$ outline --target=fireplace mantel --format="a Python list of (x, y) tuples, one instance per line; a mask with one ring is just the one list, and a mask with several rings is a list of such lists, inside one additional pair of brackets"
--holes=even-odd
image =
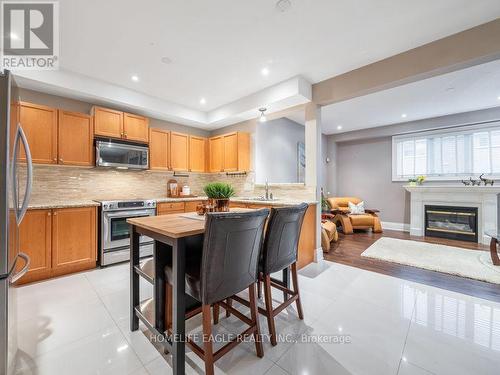
[(442, 205), (472, 207), (478, 207), (478, 217), (479, 241), (485, 244), (489, 244), (490, 238), (483, 233), (488, 230), (497, 231), (497, 195), (500, 194), (500, 186), (475, 186), (453, 185), (424, 185), (418, 186), (405, 186), (405, 189), (411, 194), (410, 223), (410, 235), (423, 236), (425, 217), (424, 215), (425, 205)]

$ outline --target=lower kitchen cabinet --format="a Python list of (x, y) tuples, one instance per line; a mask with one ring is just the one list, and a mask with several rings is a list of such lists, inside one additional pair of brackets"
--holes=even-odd
[(20, 250), (30, 256), (30, 266), (28, 272), (18, 283), (20, 284), (47, 279), (51, 277), (94, 268), (96, 266), (97, 254), (96, 207), (79, 207), (77, 208), (70, 208), (47, 210), (29, 210), (22, 221), (19, 234)]
[[(19, 283), (23, 283), (50, 278), (51, 274), (51, 263), (52, 249), (51, 245), (52, 235), (52, 210), (29, 210), (24, 217), (20, 227), (19, 236), (19, 247), (20, 251), (26, 253), (30, 258), (30, 264), (28, 272), (22, 277)], [(25, 264), (23, 262), (17, 266), (18, 270)]]
[(157, 203), (157, 215), (164, 215), (176, 213), (184, 213), (185, 211), (185, 202), (164, 202), (160, 203)]
[(185, 212), (196, 212), (197, 210), (197, 206), (203, 202), (202, 200), (198, 200), (196, 201), (186, 201), (185, 204)]
[(53, 211), (52, 244), (52, 269), (54, 274), (63, 274), (95, 267), (97, 258), (96, 211), (96, 207), (80, 207), (78, 208), (57, 209)]

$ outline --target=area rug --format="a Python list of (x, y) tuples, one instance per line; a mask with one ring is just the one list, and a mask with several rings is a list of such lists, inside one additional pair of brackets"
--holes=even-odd
[(449, 246), (409, 240), (404, 240), (386, 237), (382, 237), (361, 254), (365, 257), (387, 261), (445, 273), (497, 284), (500, 284), (500, 267), (493, 265), (490, 258), (489, 252), (485, 251), (470, 250)]

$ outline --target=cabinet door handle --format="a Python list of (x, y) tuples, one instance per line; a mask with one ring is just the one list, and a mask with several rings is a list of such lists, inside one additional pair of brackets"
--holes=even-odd
[(53, 158), (53, 161), (56, 162), (57, 162), (57, 158)]
[(54, 212), (53, 215), (56, 216), (57, 214), (57, 212)]
[(59, 161), (61, 163), (63, 163), (64, 162), (62, 158), (60, 158)]
[(52, 215), (51, 212), (48, 212), (47, 215), (48, 216), (50, 217)]

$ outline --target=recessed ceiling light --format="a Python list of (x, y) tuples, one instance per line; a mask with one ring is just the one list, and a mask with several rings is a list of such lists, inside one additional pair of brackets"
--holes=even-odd
[(402, 118), (406, 118), (407, 116), (407, 114), (403, 113), (401, 116)]
[(267, 109), (268, 108), (261, 108), (259, 109), (260, 113), (259, 122), (263, 123), (267, 121), (267, 119), (265, 115), (265, 113)]
[(269, 69), (270, 68), (265, 67), (263, 69), (262, 67), (261, 74), (264, 76), (268, 76), (270, 72)]
[(284, 12), (290, 9), (292, 5), (291, 1), (289, 0), (280, 0), (276, 2), (276, 7), (280, 12)]
[(200, 103), (201, 105), (205, 105), (206, 103), (206, 99), (205, 98), (201, 98), (200, 101)]
[(337, 128), (337, 130), (342, 130), (343, 127), (340, 125), (338, 125)]
[(137, 82), (139, 81), (139, 77), (136, 75), (132, 75), (131, 78), (132, 81)]
[(165, 64), (171, 64), (172, 62), (172, 60), (168, 57), (165, 56), (161, 58), (161, 62)]

